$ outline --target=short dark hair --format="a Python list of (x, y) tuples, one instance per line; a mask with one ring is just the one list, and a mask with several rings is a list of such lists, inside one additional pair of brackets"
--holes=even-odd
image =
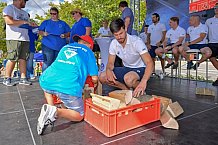
[(145, 28), (146, 26), (146, 28), (150, 26), (148, 25), (144, 25)]
[(51, 6), (50, 11), (54, 11), (58, 13), (57, 14), (59, 13), (58, 9), (56, 7), (52, 7)]
[(128, 7), (128, 3), (126, 1), (122, 1), (119, 3), (119, 7)]
[(177, 17), (171, 17), (170, 20), (176, 22), (177, 22), (178, 26), (179, 24), (179, 18)]
[(155, 18), (158, 18), (158, 21), (160, 21), (160, 15), (157, 13), (155, 13), (151, 14), (157, 17)]
[(195, 14), (190, 16), (196, 18), (199, 22), (200, 20), (201, 19), (199, 15)]
[(123, 20), (119, 18), (114, 20), (110, 23), (110, 29), (112, 33), (114, 33), (118, 32), (121, 28), (125, 29), (125, 24)]

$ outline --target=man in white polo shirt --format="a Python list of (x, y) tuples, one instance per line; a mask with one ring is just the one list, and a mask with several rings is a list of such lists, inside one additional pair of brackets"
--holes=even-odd
[[(208, 29), (208, 34), (209, 42), (208, 47), (212, 50), (212, 54), (210, 58), (210, 60), (216, 69), (218, 70), (218, 63), (217, 59), (218, 55), (218, 3), (216, 3), (216, 5), (214, 7), (215, 16), (211, 18), (208, 19), (205, 24), (207, 25)], [(218, 86), (218, 77), (217, 80), (212, 83), (212, 85), (217, 86)]]
[[(198, 15), (195, 15), (191, 16), (189, 21), (190, 25), (187, 30), (187, 37), (191, 38), (190, 39), (190, 41), (185, 43), (181, 46), (179, 48), (179, 52), (187, 61), (187, 69), (191, 69), (192, 68), (195, 70), (199, 67), (200, 63), (204, 62), (204, 61), (210, 57), (212, 52), (211, 51), (207, 46), (206, 42), (206, 38), (207, 36), (208, 30), (206, 26), (200, 22), (200, 18)], [(202, 54), (202, 56), (200, 60), (193, 66), (193, 62), (190, 60), (189, 55), (185, 52), (190, 49), (199, 49)]]
[(11, 75), (17, 61), (19, 62), (20, 79), (19, 84), (26, 85), (31, 85), (31, 82), (28, 81), (26, 77), (26, 60), (28, 59), (29, 53), (29, 40), (28, 31), (27, 29), (19, 28), (19, 26), (24, 24), (34, 26), (36, 26), (35, 23), (28, 22), (29, 18), (28, 13), (21, 9), (25, 8), (26, 2), (29, 0), (13, 0), (13, 4), (6, 6), (3, 11), (3, 17), (5, 21), (6, 25), (6, 35), (7, 53), (7, 57), (8, 61), (7, 61), (5, 77), (3, 81), (3, 84), (7, 86), (13, 86), (16, 84), (12, 82), (11, 81)]
[[(134, 89), (133, 96), (138, 97), (136, 96), (143, 95), (145, 90), (147, 86), (147, 81), (149, 80), (151, 73), (152, 75), (153, 65), (152, 60), (147, 50), (146, 46), (142, 40), (139, 37), (127, 34), (125, 30), (125, 25), (123, 20), (121, 19), (116, 19), (112, 21), (110, 25), (110, 29), (113, 34), (115, 38), (111, 43), (109, 48), (109, 52), (108, 63), (106, 68), (106, 72), (101, 73), (98, 79), (102, 82), (100, 83), (106, 84), (117, 87), (121, 89), (128, 89), (132, 88)], [(115, 61), (116, 55), (120, 57), (122, 60), (124, 66), (122, 67), (114, 67), (114, 63)]]
[[(160, 17), (159, 14), (155, 13), (153, 14), (152, 15), (152, 20), (153, 24), (148, 27), (147, 44), (147, 46), (149, 53), (151, 56), (153, 60), (153, 64), (155, 65), (155, 59), (156, 55), (155, 50), (162, 45), (163, 41), (164, 41), (166, 32), (166, 28), (165, 25), (159, 22), (160, 21)], [(160, 57), (162, 68), (163, 72), (164, 70), (164, 60), (161, 58)], [(154, 73), (154, 70), (153, 71)]]
[[(155, 52), (158, 56), (158, 57), (165, 58), (165, 59), (168, 63), (165, 67), (165, 69), (168, 68), (173, 65), (173, 69), (176, 69), (178, 66), (179, 55), (178, 51), (178, 47), (182, 45), (183, 42), (184, 44), (186, 33), (185, 29), (181, 28), (179, 25), (179, 18), (177, 17), (171, 17), (170, 20), (169, 24), (171, 28), (171, 29), (167, 31), (165, 39), (163, 44), (163, 48), (161, 47), (157, 48), (155, 51)], [(175, 63), (169, 58), (166, 56), (164, 57), (165, 53), (172, 50), (173, 56), (174, 54)], [(170, 41), (170, 43), (168, 45), (167, 43), (169, 39)]]

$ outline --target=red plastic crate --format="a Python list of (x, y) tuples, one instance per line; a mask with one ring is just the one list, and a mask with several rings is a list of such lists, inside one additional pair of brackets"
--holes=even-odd
[(105, 136), (110, 137), (124, 132), (144, 125), (153, 122), (158, 121), (160, 118), (160, 99), (156, 98), (153, 101), (145, 102), (138, 104), (112, 111), (108, 111), (98, 106), (93, 104), (91, 98), (85, 100), (85, 121), (87, 122), (105, 135)]

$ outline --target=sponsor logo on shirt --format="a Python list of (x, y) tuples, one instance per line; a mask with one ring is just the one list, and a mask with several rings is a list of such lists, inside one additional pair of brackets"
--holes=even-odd
[(72, 50), (65, 50), (64, 53), (67, 59), (69, 59), (74, 56), (78, 54), (74, 51)]

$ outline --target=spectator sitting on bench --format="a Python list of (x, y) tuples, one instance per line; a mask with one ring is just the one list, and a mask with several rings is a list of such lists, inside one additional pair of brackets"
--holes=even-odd
[[(185, 43), (181, 46), (179, 48), (179, 52), (187, 61), (187, 69), (191, 69), (193, 68), (195, 70), (199, 67), (200, 63), (204, 62), (206, 60), (210, 57), (212, 52), (211, 51), (207, 46), (206, 41), (208, 30), (205, 24), (200, 23), (200, 18), (198, 15), (194, 15), (192, 16), (191, 16), (189, 21), (190, 25), (187, 30), (187, 37), (190, 37), (190, 41)], [(186, 51), (190, 49), (199, 49), (202, 54), (202, 56), (200, 60), (193, 66), (193, 62), (190, 59)]]
[[(218, 3), (216, 3), (216, 5), (214, 7), (215, 16), (211, 18), (208, 19), (205, 24), (207, 25), (208, 29), (208, 34), (209, 42), (208, 46), (211, 50), (212, 52), (212, 56), (211, 54), (210, 60), (216, 69), (218, 70), (218, 60), (217, 62), (218, 56), (218, 28), (217, 30), (218, 26)], [(218, 77), (217, 80), (212, 83), (213, 86), (218, 86)]]
[[(171, 28), (171, 29), (167, 31), (165, 39), (163, 43), (163, 47), (164, 48), (160, 47), (155, 50), (155, 52), (158, 56), (159, 57), (164, 59), (169, 63), (163, 68), (169, 68), (170, 66), (174, 66), (171, 68), (176, 69), (178, 66), (179, 55), (178, 50), (179, 46), (181, 46), (185, 39), (186, 31), (182, 28), (179, 25), (179, 18), (177, 17), (171, 17), (170, 20), (169, 24)], [(173, 56), (174, 54), (175, 63), (169, 58), (164, 54), (172, 50)], [(170, 44), (166, 45), (168, 41), (168, 39), (170, 40)]]

